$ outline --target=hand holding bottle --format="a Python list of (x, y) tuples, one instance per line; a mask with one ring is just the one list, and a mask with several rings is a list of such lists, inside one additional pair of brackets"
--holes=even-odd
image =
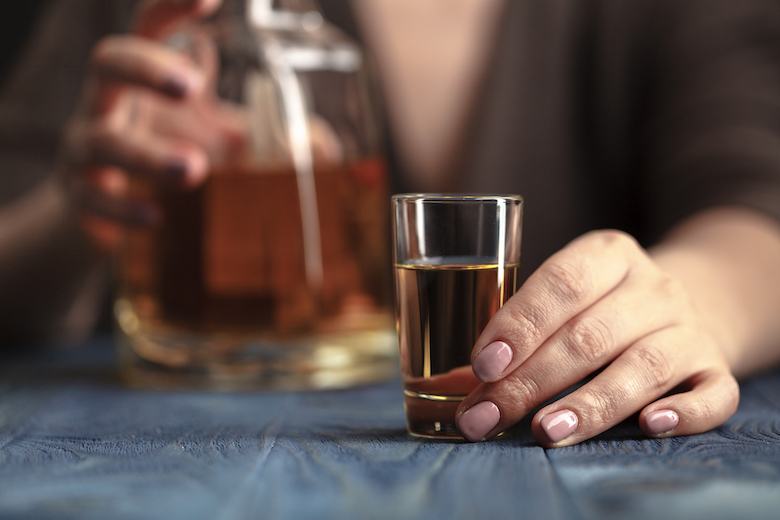
[(66, 176), (81, 208), (85, 211), (84, 226), (100, 244), (110, 248), (119, 238), (119, 224), (148, 225), (160, 217), (156, 208), (147, 201), (128, 194), (129, 176), (139, 176), (155, 183), (186, 188), (194, 187), (203, 181), (209, 168), (209, 159), (215, 150), (231, 148), (243, 139), (242, 122), (239, 116), (215, 96), (213, 84), (217, 68), (215, 50), (207, 38), (192, 32), (192, 41), (187, 43), (198, 53), (196, 59), (166, 44), (166, 39), (187, 24), (213, 13), (221, 5), (221, 0), (149, 0), (142, 3), (137, 14), (133, 34), (108, 36), (99, 41), (92, 52), (90, 73), (86, 80), (82, 101), (66, 132), (63, 161)]

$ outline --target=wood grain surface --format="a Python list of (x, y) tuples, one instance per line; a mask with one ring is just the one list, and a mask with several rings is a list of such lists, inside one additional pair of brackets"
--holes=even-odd
[(159, 392), (125, 388), (118, 379), (108, 339), (86, 345), (80, 354), (18, 360), (2, 365), (0, 383), (0, 518), (103, 519), (452, 519), (517, 518), (542, 519), (653, 518), (714, 519), (729, 518), (780, 519), (780, 371), (743, 382), (740, 409), (726, 425), (703, 435), (658, 441), (644, 438), (632, 420), (593, 440), (572, 447), (545, 451), (536, 445), (525, 422), (500, 440), (478, 444), (421, 440), (406, 434), (399, 381), (354, 390), (314, 393), (259, 393)]

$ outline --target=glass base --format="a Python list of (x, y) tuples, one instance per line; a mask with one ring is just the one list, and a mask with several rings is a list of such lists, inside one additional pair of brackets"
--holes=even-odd
[(407, 429), (412, 435), (425, 438), (460, 440), (464, 439), (457, 427), (454, 419), (456, 410), (465, 396), (453, 396), (422, 394), (408, 390), (404, 390), (404, 403), (407, 420)]
[(200, 335), (169, 331), (140, 331), (130, 335), (120, 329), (115, 336), (123, 375), (127, 382), (133, 386), (162, 389), (201, 389), (225, 391), (256, 390), (312, 390), (348, 388), (391, 379), (398, 376), (397, 343), (395, 330), (365, 331), (297, 338), (289, 341), (266, 340), (248, 335)]
[[(407, 429), (410, 434), (419, 438), (443, 440), (466, 441), (458, 429), (454, 420), (456, 410), (466, 396), (435, 395), (418, 393), (407, 389), (404, 393), (404, 403), (407, 419)], [(505, 432), (500, 432), (495, 438), (502, 438)]]

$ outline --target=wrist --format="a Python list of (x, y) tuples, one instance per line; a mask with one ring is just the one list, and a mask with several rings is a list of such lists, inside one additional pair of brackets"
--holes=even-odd
[(780, 226), (769, 217), (748, 209), (722, 207), (706, 211), (692, 217), (673, 230), (663, 242), (651, 249), (650, 253), (655, 262), (683, 284), (704, 326), (716, 339), (735, 374), (744, 375), (780, 360), (780, 324), (776, 318), (780, 310)]

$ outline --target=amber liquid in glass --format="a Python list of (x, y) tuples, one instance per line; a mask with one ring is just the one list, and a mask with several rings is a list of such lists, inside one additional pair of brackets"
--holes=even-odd
[[(123, 292), (116, 305), (117, 320), (137, 363), (148, 377), (151, 368), (162, 368), (161, 374), (211, 378), (205, 386), (299, 388), (322, 388), (348, 386), (391, 376), (395, 345), (392, 328), (386, 189), (382, 162), (370, 159), (342, 168), (318, 169), (314, 172), (320, 252), (316, 259), (322, 276), (313, 280), (305, 259), (304, 227), (294, 171), (290, 169), (265, 170), (234, 168), (214, 171), (203, 186), (191, 191), (157, 190), (137, 185), (136, 189), (156, 202), (163, 211), (163, 224), (153, 229), (130, 232), (122, 266)], [(157, 380), (151, 384), (168, 386)]]
[(455, 257), (441, 259), (425, 264), (400, 264), (395, 265), (396, 287), (396, 307), (401, 371), (403, 380), (407, 425), (410, 432), (419, 436), (462, 438), (454, 422), (455, 412), (460, 403), (479, 383), (471, 370), (470, 355), (475, 342), (492, 316), (516, 290), (518, 285), (518, 264), (500, 266), (484, 262), (480, 258)]

